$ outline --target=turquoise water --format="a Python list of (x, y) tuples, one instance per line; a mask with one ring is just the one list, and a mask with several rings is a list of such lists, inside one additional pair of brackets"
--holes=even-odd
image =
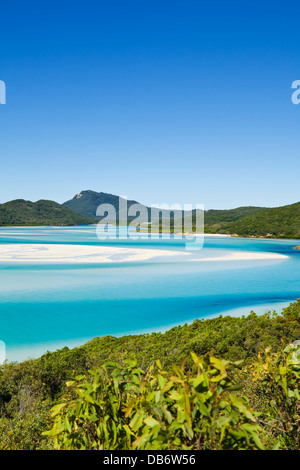
[[(203, 249), (190, 254), (191, 260), (165, 259), (144, 262), (129, 262), (97, 265), (87, 264), (63, 264), (55, 265), (0, 263), (0, 340), (5, 341), (8, 360), (23, 360), (66, 345), (70, 347), (82, 344), (93, 337), (110, 334), (115, 336), (129, 333), (164, 330), (171, 326), (190, 322), (197, 318), (205, 318), (228, 312), (239, 315), (248, 314), (252, 308), (260, 314), (270, 308), (279, 309), (299, 297), (300, 285), (300, 252), (293, 250), (294, 246), (300, 244), (300, 240), (272, 240), (206, 237)], [(185, 251), (185, 241), (180, 239), (162, 240), (119, 240), (102, 242), (97, 239), (95, 226), (61, 228), (0, 228), (0, 244), (9, 243), (111, 245)], [(205, 261), (205, 258), (217, 257), (243, 251), (277, 253), (287, 255), (286, 259)]]

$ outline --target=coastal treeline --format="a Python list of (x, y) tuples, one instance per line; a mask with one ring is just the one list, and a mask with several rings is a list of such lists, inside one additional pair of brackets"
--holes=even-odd
[[(252, 207), (241, 207), (229, 210), (209, 210), (204, 212), (204, 233), (211, 234), (225, 234), (242, 237), (296, 239), (300, 239), (300, 203), (296, 203), (291, 205), (274, 208)], [(191, 226), (196, 233), (199, 229), (196, 223), (196, 216), (194, 213), (192, 216), (188, 216), (184, 219), (171, 219), (169, 224), (152, 224), (148, 231), (158, 231), (162, 233), (166, 231), (173, 233), (178, 233), (190, 231), (185, 229), (185, 221), (189, 227)]]
[(4, 364), (0, 370), (0, 449), (198, 449), (299, 449), (300, 405), (299, 379), (300, 375), (300, 357), (298, 358), (300, 334), (300, 301), (296, 301), (280, 313), (271, 312), (258, 316), (254, 312), (242, 317), (219, 317), (214, 319), (196, 320), (192, 324), (175, 327), (164, 333), (125, 336), (118, 338), (110, 336), (96, 338), (80, 347), (72, 349), (64, 348), (34, 360)]
[[(247, 237), (260, 237), (296, 239), (300, 239), (300, 202), (290, 205), (274, 208), (255, 207), (249, 206), (226, 210), (209, 210), (204, 212), (204, 233), (225, 234)], [(61, 226), (94, 224), (99, 222), (95, 215), (96, 205), (102, 201), (115, 207), (119, 197), (102, 193), (94, 193), (90, 191), (86, 191), (89, 195), (88, 200), (85, 196), (67, 202), (62, 205), (53, 201), (45, 200), (33, 202), (20, 199), (0, 204), (0, 226)], [(164, 223), (156, 218), (148, 228), (148, 231), (178, 233), (186, 231), (185, 222), (190, 231), (190, 227), (197, 229), (195, 213), (191, 215), (186, 215), (185, 219), (171, 217), (172, 211), (169, 220), (168, 216)], [(128, 217), (127, 223), (133, 223), (135, 216)], [(129, 208), (136, 201), (128, 201)], [(147, 232), (147, 225), (144, 224), (142, 230)]]
[(251, 211), (240, 211), (241, 208), (231, 211), (215, 211), (211, 215), (209, 210), (205, 215), (204, 220), (206, 233), (218, 233), (235, 234), (239, 236), (247, 237), (251, 236), (256, 237), (262, 237), (296, 239), (300, 238), (300, 202), (290, 205), (273, 208), (255, 208)]

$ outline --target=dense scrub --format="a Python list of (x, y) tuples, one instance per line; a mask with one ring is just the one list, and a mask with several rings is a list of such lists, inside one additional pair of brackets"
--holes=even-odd
[[(299, 448), (299, 364), (295, 358), (295, 351), (285, 347), (300, 339), (300, 300), (291, 305), (280, 314), (270, 313), (260, 316), (254, 313), (242, 318), (222, 317), (210, 320), (196, 320), (192, 324), (174, 328), (163, 334), (157, 333), (116, 338), (110, 336), (94, 339), (81, 347), (70, 350), (66, 348), (19, 364), (6, 364), (0, 368), (0, 449), (50, 449), (54, 446), (70, 448), (69, 434), (72, 430), (72, 423), (81, 429), (73, 448), (113, 446), (113, 441), (93, 440), (91, 436), (101, 434), (97, 426), (104, 426), (102, 418), (106, 416), (105, 424), (112, 425), (113, 410), (117, 406), (121, 414), (115, 423), (123, 437), (116, 439), (129, 448), (178, 448), (182, 446), (196, 448), (271, 448), (275, 446), (288, 449)], [(99, 415), (93, 411), (94, 428), (91, 435), (85, 436), (85, 427), (83, 411), (90, 401), (91, 388), (96, 387), (96, 400), (103, 402), (103, 396), (111, 396), (114, 404), (108, 413), (109, 405)], [(43, 434), (53, 426), (53, 419), (59, 419), (65, 413), (69, 415), (64, 428), (59, 430), (56, 422), (56, 431), (49, 434)], [(190, 403), (190, 417), (180, 415), (183, 404), (179, 405), (184, 389)], [(125, 416), (130, 401), (134, 404), (130, 414), (140, 412), (137, 426)], [(126, 374), (130, 383), (134, 383), (135, 390), (122, 390)], [(208, 407), (216, 412), (205, 417), (202, 411)], [(51, 417), (52, 407), (63, 403), (64, 405), (55, 409), (56, 418)], [(241, 426), (245, 432), (242, 436), (236, 433)], [(201, 395), (204, 382), (207, 398)], [(77, 411), (80, 415), (80, 427), (77, 420)], [(213, 394), (219, 386), (217, 395)]]

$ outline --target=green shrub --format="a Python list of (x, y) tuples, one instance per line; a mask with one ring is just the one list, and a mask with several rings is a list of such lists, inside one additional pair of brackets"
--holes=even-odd
[(54, 420), (52, 430), (45, 432), (53, 441), (54, 449), (99, 449), (103, 450), (128, 449), (144, 450), (149, 449), (263, 449), (263, 445), (259, 437), (262, 431), (249, 407), (245, 397), (238, 397), (232, 393), (235, 388), (228, 377), (228, 371), (238, 365), (208, 356), (200, 358), (193, 354), (194, 367), (192, 371), (186, 373), (183, 367), (173, 366), (173, 372), (164, 371), (159, 362), (145, 374), (137, 366), (135, 361), (125, 361), (124, 366), (114, 363), (109, 363), (95, 371), (91, 371), (88, 377), (80, 376), (68, 383), (70, 390), (64, 401), (54, 407), (52, 413)]
[(281, 353), (273, 353), (267, 348), (264, 359), (259, 355), (259, 360), (250, 367), (248, 372), (252, 375), (252, 385), (256, 394), (255, 401), (262, 404), (258, 420), (268, 432), (270, 438), (273, 442), (277, 439), (277, 447), (285, 450), (299, 449), (300, 443), (300, 346), (296, 347), (291, 344)]

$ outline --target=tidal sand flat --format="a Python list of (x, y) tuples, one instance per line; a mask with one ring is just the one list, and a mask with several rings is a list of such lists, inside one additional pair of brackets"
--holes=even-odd
[(263, 260), (278, 260), (287, 258), (288, 256), (276, 253), (233, 251), (220, 256), (202, 256), (203, 251), (196, 252), (155, 249), (151, 249), (105, 246), (68, 245), (58, 244), (53, 245), (41, 244), (0, 244), (0, 263), (44, 263), (48, 264), (55, 263), (91, 263), (95, 264), (102, 263), (132, 262), (145, 261), (164, 258), (176, 258), (176, 260), (208, 261)]
[(219, 256), (209, 257), (205, 257), (201, 259), (193, 259), (193, 261), (242, 261), (247, 260), (251, 261), (260, 260), (283, 260), (288, 258), (288, 256), (280, 254), (275, 253), (259, 252), (244, 252), (246, 251), (235, 252), (233, 251), (228, 254), (223, 255)]
[(2, 244), (0, 247), (0, 262), (48, 263), (102, 263), (131, 262), (145, 261), (160, 257), (185, 256), (186, 252), (153, 249), (131, 248), (122, 247), (102, 246), (69, 245), (25, 244)]
[[(163, 331), (173, 326), (192, 321), (197, 318), (213, 317), (234, 310), (235, 314), (246, 315), (251, 311), (270, 305), (275, 309), (283, 302), (295, 300), (299, 294), (300, 273), (299, 266), (299, 251), (293, 249), (300, 241), (243, 239), (230, 237), (206, 236), (202, 249), (188, 251), (185, 238), (140, 240), (131, 239), (99, 241), (95, 226), (85, 227), (58, 227), (0, 228), (0, 295), (1, 299), (0, 320), (0, 338), (6, 345), (7, 359), (19, 361), (38, 356), (49, 350), (80, 345), (96, 336), (134, 334), (138, 332)], [(126, 236), (128, 228), (124, 228), (122, 234)]]

